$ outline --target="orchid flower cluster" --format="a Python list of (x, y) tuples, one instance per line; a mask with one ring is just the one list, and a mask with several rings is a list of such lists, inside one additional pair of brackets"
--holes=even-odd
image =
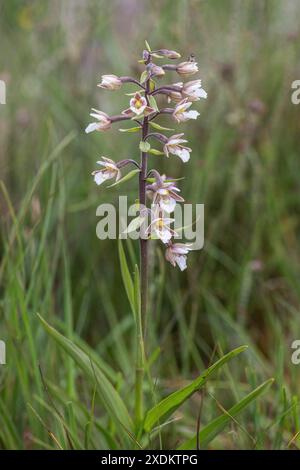
[[(168, 137), (159, 131), (171, 131), (156, 123), (155, 119), (162, 115), (169, 114), (176, 123), (180, 123), (196, 119), (199, 115), (198, 111), (191, 109), (193, 103), (208, 96), (202, 87), (200, 79), (190, 81), (158, 86), (157, 81), (164, 77), (167, 71), (174, 72), (184, 79), (198, 72), (197, 62), (191, 58), (176, 65), (172, 64), (156, 65), (153, 59), (178, 59), (182, 56), (176, 51), (164, 49), (152, 51), (146, 41), (147, 49), (143, 51), (142, 58), (139, 62), (146, 66), (139, 80), (127, 76), (103, 75), (99, 87), (106, 90), (118, 90), (126, 83), (134, 84), (139, 89), (130, 95), (129, 107), (119, 114), (110, 116), (102, 111), (92, 108), (90, 115), (95, 120), (86, 127), (86, 133), (97, 131), (109, 131), (114, 123), (128, 120), (133, 122), (138, 126), (128, 129), (119, 129), (124, 132), (141, 132), (141, 140), (140, 144), (141, 158), (140, 162), (130, 159), (126, 159), (116, 162), (104, 156), (96, 163), (101, 167), (92, 174), (97, 185), (101, 185), (105, 180), (114, 179), (118, 182), (122, 177), (121, 170), (129, 164), (135, 165), (139, 171), (139, 204), (146, 208), (146, 197), (152, 200), (151, 211), (154, 216), (146, 232), (149, 238), (158, 238), (166, 245), (165, 257), (175, 268), (177, 264), (182, 271), (186, 268), (186, 256), (192, 245), (181, 243), (175, 243), (171, 240), (178, 234), (169, 226), (174, 220), (169, 216), (174, 212), (176, 204), (184, 201), (174, 179), (161, 174), (156, 170), (148, 170), (148, 164), (149, 154), (171, 156), (177, 156), (185, 163), (189, 161), (192, 149), (188, 147), (183, 132)], [(158, 107), (156, 99), (159, 95), (166, 98), (167, 104), (174, 102), (174, 107)], [(152, 149), (147, 139), (156, 139), (162, 146), (162, 150)], [(141, 262), (148, 256), (142, 240), (141, 245)]]

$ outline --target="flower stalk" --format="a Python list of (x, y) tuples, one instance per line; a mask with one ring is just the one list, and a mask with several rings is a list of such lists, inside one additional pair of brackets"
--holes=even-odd
[[(140, 90), (132, 93), (128, 108), (117, 114), (112, 116), (93, 108), (90, 115), (95, 120), (86, 127), (86, 133), (109, 131), (113, 124), (123, 121), (134, 121), (139, 126), (128, 129), (120, 129), (121, 131), (140, 132), (140, 162), (128, 157), (117, 162), (103, 155), (97, 162), (99, 168), (92, 173), (96, 184), (100, 185), (111, 178), (121, 183), (122, 173), (128, 165), (137, 166), (139, 175), (139, 195), (140, 215), (137, 219), (145, 221), (149, 213), (154, 216), (146, 231), (140, 231), (140, 270), (136, 269), (135, 280), (135, 304), (133, 308), (136, 324), (136, 360), (135, 383), (135, 422), (138, 436), (144, 419), (143, 390), (145, 371), (145, 336), (147, 324), (148, 276), (149, 255), (148, 251), (150, 239), (159, 239), (165, 246), (165, 258), (173, 266), (183, 270), (187, 268), (187, 254), (192, 249), (189, 244), (174, 243), (173, 239), (179, 234), (169, 226), (175, 221), (171, 215), (175, 210), (176, 205), (184, 202), (174, 179), (161, 174), (155, 169), (148, 170), (148, 159), (152, 154), (166, 156), (174, 155), (180, 158), (183, 163), (188, 162), (192, 149), (185, 145), (187, 141), (182, 133), (167, 136), (160, 132), (149, 132), (150, 126), (161, 131), (172, 131), (152, 122), (162, 115), (168, 115), (178, 124), (195, 119), (199, 116), (198, 111), (189, 108), (196, 102), (207, 96), (201, 85), (201, 80), (193, 80), (185, 83), (165, 84), (160, 87), (156, 86), (156, 81), (165, 78), (166, 72), (173, 71), (183, 78), (195, 74), (198, 70), (197, 64), (193, 59), (177, 64), (167, 64), (160, 66), (154, 63), (152, 59), (178, 59), (181, 55), (174, 50), (162, 49), (151, 51), (147, 42), (147, 50), (143, 50), (142, 59), (138, 62), (143, 64), (145, 68), (139, 80), (131, 77), (111, 74), (103, 75), (99, 88), (115, 92), (127, 84), (137, 85)], [(155, 97), (169, 102), (175, 101), (174, 107), (158, 107)], [(153, 139), (162, 146), (162, 150), (152, 149), (150, 143)], [(147, 206), (147, 197), (152, 200), (151, 210)]]
[[(147, 238), (141, 237), (140, 240), (140, 290), (141, 294), (140, 311), (140, 316), (137, 327), (138, 331), (137, 358), (136, 372), (135, 407), (136, 422), (139, 423), (143, 420), (143, 390), (144, 368), (144, 339), (146, 327), (147, 309), (148, 283), (148, 242)], [(146, 206), (147, 164), (147, 158), (148, 156), (146, 151), (141, 151), (140, 162), (140, 166), (141, 170), (139, 176), (139, 201), (142, 206)], [(143, 117), (142, 130), (142, 141), (146, 141), (148, 134), (148, 126), (149, 128), (148, 116)], [(150, 78), (147, 78), (145, 85), (145, 98), (149, 107)], [(148, 57), (147, 62), (151, 63), (151, 56)]]

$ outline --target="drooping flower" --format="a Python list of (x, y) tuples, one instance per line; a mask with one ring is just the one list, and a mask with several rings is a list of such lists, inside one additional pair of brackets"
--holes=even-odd
[(177, 134), (170, 137), (165, 144), (163, 148), (163, 150), (167, 157), (169, 157), (169, 153), (176, 155), (184, 162), (187, 162), (190, 158), (190, 153), (192, 149), (181, 144), (185, 144), (188, 140), (182, 139), (183, 133), (179, 134)]
[(171, 239), (173, 237), (178, 234), (172, 229), (171, 229), (170, 225), (175, 219), (164, 217), (162, 216), (164, 215), (159, 215), (158, 217), (154, 218), (147, 230), (147, 233), (159, 239), (164, 243), (168, 243)]
[(179, 123), (184, 122), (190, 119), (197, 119), (200, 113), (198, 111), (194, 110), (187, 111), (193, 103), (186, 98), (179, 103), (178, 104), (175, 108), (173, 114), (174, 119)]
[(108, 115), (105, 113), (96, 109), (92, 108), (93, 113), (90, 113), (90, 116), (96, 118), (98, 122), (95, 122), (91, 123), (86, 127), (85, 132), (88, 133), (95, 131), (95, 130), (100, 131), (105, 131), (110, 129), (111, 127), (111, 121)]
[(130, 108), (126, 109), (121, 113), (132, 117), (137, 116), (145, 115), (149, 115), (155, 111), (152, 107), (148, 106), (148, 104), (146, 98), (141, 95), (138, 91), (130, 101)]
[(92, 172), (92, 176), (94, 176), (94, 181), (95, 181), (97, 185), (101, 185), (106, 180), (115, 178), (117, 182), (121, 178), (121, 174), (120, 170), (117, 165), (114, 161), (106, 157), (102, 156), (102, 162), (101, 160), (97, 161), (97, 165), (98, 164), (104, 168), (99, 169)]
[(205, 90), (201, 87), (201, 80), (199, 79), (200, 80), (195, 80), (187, 82), (183, 84), (182, 91), (182, 96), (190, 101), (197, 101), (201, 99), (202, 98), (206, 99), (207, 98), (207, 94)]
[(173, 181), (166, 181), (166, 175), (160, 175), (153, 184), (147, 186), (147, 192), (148, 196), (152, 199), (152, 204), (157, 204), (160, 208), (162, 210), (168, 213), (172, 213), (174, 210), (177, 202), (184, 202), (183, 198), (177, 194), (180, 190), (176, 186)]
[(191, 61), (186, 61), (177, 65), (176, 70), (179, 75), (186, 76), (192, 75), (198, 72), (198, 69), (197, 62)]
[(121, 88), (122, 84), (122, 82), (120, 78), (115, 75), (111, 74), (107, 75), (102, 75), (102, 81), (96, 86), (99, 86), (101, 88), (111, 90), (116, 90)]
[(166, 260), (169, 261), (175, 268), (176, 264), (177, 264), (181, 271), (185, 270), (187, 266), (187, 256), (188, 252), (192, 249), (190, 244), (177, 243), (171, 244), (173, 243), (170, 243), (166, 250), (165, 255)]

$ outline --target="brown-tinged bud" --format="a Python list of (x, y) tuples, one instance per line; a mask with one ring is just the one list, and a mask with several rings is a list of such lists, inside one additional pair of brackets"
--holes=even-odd
[(146, 62), (149, 60), (150, 56), (150, 55), (149, 51), (145, 50), (144, 49), (142, 56), (143, 60)]
[(159, 54), (163, 56), (168, 58), (169, 59), (178, 59), (182, 56), (177, 52), (172, 50), (165, 49), (161, 49), (157, 51), (155, 51)]
[(150, 73), (150, 77), (157, 77), (159, 78), (165, 75), (165, 72), (163, 68), (155, 64), (151, 63), (147, 66), (147, 68)]
[(179, 75), (186, 76), (192, 75), (198, 72), (198, 69), (197, 62), (191, 61), (185, 61), (187, 62), (183, 62), (177, 65), (176, 70)]

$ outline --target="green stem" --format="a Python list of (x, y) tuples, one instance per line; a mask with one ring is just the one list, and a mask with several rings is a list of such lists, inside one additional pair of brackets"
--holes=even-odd
[[(143, 392), (144, 370), (144, 361), (145, 357), (144, 348), (144, 341), (146, 321), (147, 311), (148, 270), (148, 243), (146, 239), (140, 238), (140, 302), (137, 314), (136, 326), (137, 340), (136, 365), (135, 398), (135, 414), (136, 424), (138, 428), (142, 422), (144, 414), (143, 409)], [(146, 189), (147, 167), (147, 152), (141, 152), (141, 170), (139, 178), (139, 201), (141, 205), (146, 206)], [(148, 134), (148, 117), (144, 117), (142, 127), (142, 140), (145, 141)], [(150, 81), (148, 80), (145, 86), (145, 98), (148, 100)]]

